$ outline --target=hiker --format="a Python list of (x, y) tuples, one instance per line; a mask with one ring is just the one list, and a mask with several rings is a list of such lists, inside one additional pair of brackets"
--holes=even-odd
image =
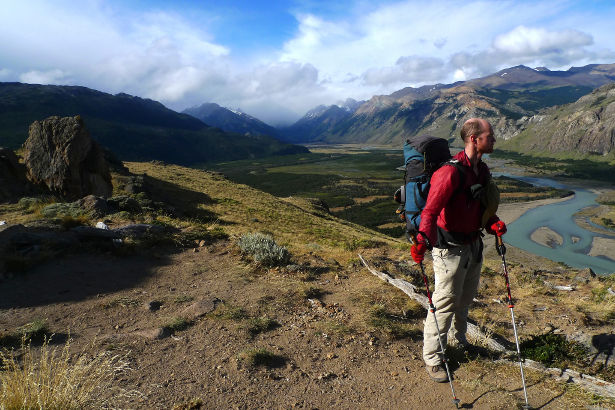
[[(411, 248), (412, 259), (417, 263), (422, 263), (426, 250), (431, 249), (435, 279), (435, 287), (433, 298), (441, 336), (446, 347), (446, 338), (451, 325), (454, 325), (456, 342), (464, 348), (468, 345), (466, 337), (468, 309), (477, 292), (482, 264), (482, 252), (483, 248), (481, 228), (484, 224), (487, 233), (502, 236), (506, 231), (506, 224), (493, 214), (483, 223), (483, 214), (484, 206), (474, 193), (487, 185), (491, 179), (488, 167), (481, 159), (482, 155), (493, 152), (495, 140), (491, 125), (485, 119), (473, 118), (465, 122), (460, 133), (465, 145), (464, 149), (452, 158), (464, 167), (464, 176), (455, 166), (442, 166), (431, 176), (431, 186), (426, 204), (421, 214), (421, 220), (416, 242)], [(448, 382), (446, 369), (442, 365), (442, 360), (438, 353), (440, 349), (434, 316), (428, 314), (425, 322), (423, 354), (427, 372), (435, 382)]]

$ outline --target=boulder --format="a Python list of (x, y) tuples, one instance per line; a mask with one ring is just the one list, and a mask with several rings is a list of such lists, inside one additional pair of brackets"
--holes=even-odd
[(24, 145), (24, 162), (27, 169), (28, 178), (34, 183), (46, 185), (54, 193), (72, 199), (77, 199), (91, 194), (102, 197), (109, 197), (112, 192), (112, 186), (109, 168), (101, 148), (90, 136), (80, 116), (62, 118), (54, 116), (41, 121), (36, 121), (29, 127), (29, 136)]
[(107, 214), (109, 210), (107, 202), (104, 198), (98, 197), (94, 195), (89, 195), (77, 201), (77, 204), (84, 210), (88, 213), (94, 216), (103, 216)]

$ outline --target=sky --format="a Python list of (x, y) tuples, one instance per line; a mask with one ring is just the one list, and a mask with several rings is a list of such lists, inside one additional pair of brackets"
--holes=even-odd
[(425, 1), (353, 0), (341, 2), (318, 0), (174, 0), (0, 0), (0, 80), (37, 84), (79, 85), (114, 94), (122, 92), (156, 100), (177, 111), (208, 102), (243, 111), (273, 125), (289, 124), (319, 104), (338, 104), (349, 98), (364, 100), (404, 88), (476, 78), (515, 65), (563, 70), (592, 63), (615, 63), (615, 0), (535, 0)]

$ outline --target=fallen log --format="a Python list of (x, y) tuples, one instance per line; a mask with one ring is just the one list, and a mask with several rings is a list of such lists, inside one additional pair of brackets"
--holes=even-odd
[[(569, 383), (573, 383), (578, 385), (593, 393), (606, 397), (615, 397), (615, 384), (569, 369), (549, 368), (533, 360), (523, 359), (524, 367), (547, 374), (559, 380)], [(391, 284), (401, 290), (412, 299), (421, 304), (425, 309), (429, 309), (429, 305), (427, 297), (417, 292), (417, 287), (402, 279), (396, 279), (385, 273), (370, 267), (360, 253), (358, 256), (363, 264), (370, 272), (384, 281)], [(494, 351), (502, 353), (509, 357), (517, 359), (517, 352), (508, 349), (503, 345), (487, 335), (475, 324), (468, 322), (467, 336), (471, 341), (485, 346)], [(518, 365), (518, 361), (514, 363), (506, 359), (501, 359), (496, 362), (501, 363)], [(450, 333), (449, 340), (452, 340)]]
[[(369, 266), (363, 257), (359, 253), (359, 257), (365, 267), (373, 274), (377, 276), (384, 281), (389, 283), (401, 290), (412, 299), (418, 302), (427, 310), (429, 309), (429, 305), (428, 298), (424, 295), (418, 292), (416, 286), (402, 279), (396, 279), (385, 273), (376, 270)], [(501, 352), (506, 352), (507, 350), (504, 346), (492, 338), (487, 336), (475, 323), (468, 322), (467, 335), (470, 341), (485, 346), (494, 351)]]

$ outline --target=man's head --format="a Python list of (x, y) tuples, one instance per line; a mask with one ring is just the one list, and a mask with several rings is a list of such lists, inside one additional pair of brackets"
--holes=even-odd
[(472, 118), (467, 120), (462, 127), (460, 134), (466, 146), (470, 145), (475, 148), (478, 153), (489, 153), (493, 152), (493, 148), (495, 141), (491, 124), (486, 120), (478, 118)]

